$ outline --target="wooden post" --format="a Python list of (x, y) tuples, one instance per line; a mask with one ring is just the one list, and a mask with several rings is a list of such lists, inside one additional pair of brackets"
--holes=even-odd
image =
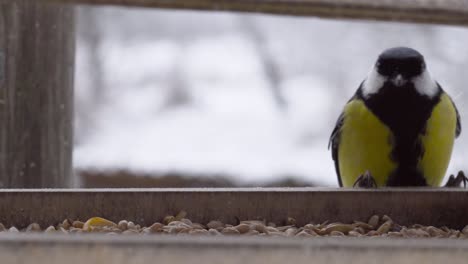
[(22, 0), (0, 2), (0, 187), (7, 188), (69, 187), (71, 180), (72, 128), (74, 59), (74, 14), (71, 6), (40, 3)]

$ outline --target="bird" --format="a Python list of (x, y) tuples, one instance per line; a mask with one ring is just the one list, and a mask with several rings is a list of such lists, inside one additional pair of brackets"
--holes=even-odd
[[(455, 139), (461, 134), (460, 115), (452, 99), (430, 75), (423, 55), (416, 50), (408, 47), (395, 47), (384, 50), (378, 57), (375, 63), (352, 97), (346, 104), (331, 134), (329, 142), (340, 187), (362, 187), (366, 188), (377, 187), (441, 186), (450, 160)], [(446, 187), (457, 187), (462, 183), (466, 185), (467, 177), (460, 171), (456, 177), (451, 174)]]

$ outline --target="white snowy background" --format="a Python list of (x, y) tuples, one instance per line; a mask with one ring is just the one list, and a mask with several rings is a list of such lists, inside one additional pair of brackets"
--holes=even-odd
[[(240, 182), (261, 182), (288, 176), (326, 186), (336, 186), (337, 182), (331, 155), (327, 148), (329, 135), (344, 104), (352, 95), (371, 67), (379, 53), (386, 48), (397, 46), (413, 47), (425, 55), (429, 70), (456, 102), (464, 124), (468, 124), (465, 87), (468, 80), (468, 30), (456, 27), (374, 22), (325, 20), (314, 18), (190, 11), (169, 11), (142, 9), (108, 8), (88, 8), (80, 8), (78, 24), (76, 84), (76, 102), (74, 167), (79, 170), (109, 170), (124, 169), (137, 172), (168, 172), (175, 171), (188, 174), (227, 175)], [(468, 134), (463, 132), (457, 142), (448, 174), (467, 167), (464, 159), (468, 144)]]

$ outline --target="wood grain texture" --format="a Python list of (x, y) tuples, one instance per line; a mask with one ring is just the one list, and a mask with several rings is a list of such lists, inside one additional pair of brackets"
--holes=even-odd
[(72, 7), (53, 4), (35, 3), (22, 0), (9, 3), (0, 2), (0, 187), (19, 187), (23, 188), (42, 187), (68, 187), (71, 171), (72, 130), (74, 55), (74, 23)]
[(466, 264), (468, 257), (468, 241), (464, 239), (445, 239), (423, 238), (412, 239), (327, 237), (315, 238), (289, 238), (266, 236), (238, 236), (142, 235), (114, 235), (92, 234), (81, 235), (45, 234), (37, 233), (19, 234), (3, 232), (0, 236), (0, 252), (2, 263), (15, 264), (33, 263), (38, 264), (129, 264), (167, 263), (174, 264), (203, 264), (212, 263), (235, 264), (282, 264), (286, 263), (303, 264), (319, 263), (324, 264), (338, 264), (342, 263), (351, 264), (394, 264), (437, 263)]
[[(289, 15), (312, 16), (328, 18), (362, 19), (424, 23), (451, 24), (452, 25), (468, 25), (468, 1), (464, 0), (381, 0), (377, 1), (373, 0), (27, 0), (31, 2), (44, 1), (52, 1), (62, 3), (106, 5), (114, 5), (148, 7), (163, 8), (185, 9), (218, 10), (268, 13)], [(10, 0), (0, 0), (1, 1), (12, 1)]]
[(13, 225), (22, 229), (34, 221), (43, 226), (55, 225), (66, 218), (85, 221), (89, 218), (99, 216), (117, 222), (124, 219), (148, 226), (163, 219), (166, 215), (175, 215), (183, 210), (187, 212), (187, 217), (195, 222), (205, 224), (214, 219), (230, 224), (237, 224), (239, 220), (263, 220), (283, 225), (288, 217), (296, 219), (297, 225), (301, 226), (310, 222), (321, 223), (325, 221), (350, 223), (356, 220), (366, 221), (374, 214), (390, 216), (396, 223), (409, 226), (416, 223), (424, 225), (445, 226), (461, 229), (468, 224), (468, 212), (465, 208), (468, 203), (468, 191), (461, 189), (431, 188), (385, 188), (372, 190), (319, 188), (186, 188), (182, 189), (173, 188), (161, 189), (91, 189), (17, 190), (0, 190), (0, 222), (7, 226)]

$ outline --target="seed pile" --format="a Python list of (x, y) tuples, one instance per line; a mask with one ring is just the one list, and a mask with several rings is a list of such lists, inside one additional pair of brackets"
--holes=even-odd
[(70, 234), (77, 233), (103, 233), (108, 235), (127, 234), (158, 234), (213, 235), (271, 236), (278, 237), (341, 237), (345, 236), (354, 237), (387, 237), (410, 238), (468, 238), (468, 226), (460, 230), (451, 229), (447, 227), (424, 226), (417, 224), (408, 227), (397, 224), (389, 217), (385, 215), (381, 217), (374, 215), (367, 222), (355, 221), (351, 224), (335, 223), (308, 224), (300, 227), (296, 226), (296, 220), (289, 217), (284, 225), (278, 226), (274, 224), (256, 220), (242, 221), (237, 225), (229, 225), (216, 220), (211, 221), (205, 225), (193, 222), (187, 218), (184, 211), (175, 216), (166, 216), (162, 222), (157, 222), (147, 227), (143, 227), (131, 221), (123, 220), (117, 223), (100, 217), (89, 218), (86, 222), (65, 220), (60, 224), (42, 229), (39, 224), (33, 223), (23, 230), (19, 230), (13, 226), (8, 229), (0, 223), (0, 232), (29, 232), (62, 233)]

